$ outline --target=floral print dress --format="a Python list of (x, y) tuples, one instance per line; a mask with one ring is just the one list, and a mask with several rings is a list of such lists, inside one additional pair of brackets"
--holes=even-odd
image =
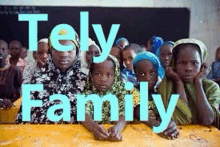
[[(45, 66), (41, 68), (36, 70), (31, 81), (32, 84), (43, 84), (44, 86), (44, 90), (42, 91), (32, 91), (31, 94), (31, 99), (34, 100), (42, 100), (43, 105), (41, 106), (43, 107), (32, 107), (31, 110), (31, 118), (30, 123), (55, 123), (51, 121), (50, 121), (48, 117), (47, 116), (47, 112), (48, 108), (54, 105), (61, 104), (61, 101), (57, 100), (51, 101), (49, 101), (49, 97), (54, 94), (61, 94), (66, 96), (69, 98), (71, 110), (71, 118), (70, 122), (64, 122), (67, 123), (75, 123), (77, 122), (76, 111), (76, 102), (77, 94), (79, 94), (84, 90), (86, 79), (86, 75), (81, 72), (80, 66), (80, 62), (79, 57), (77, 57), (73, 66), (69, 68), (66, 72), (61, 72), (54, 64), (51, 59), (49, 60)], [(20, 108), (19, 112), (16, 119), (16, 123), (22, 123), (22, 109)], [(62, 109), (57, 109), (54, 114), (57, 115), (61, 115), (63, 111)], [(58, 122), (54, 122), (57, 123), (63, 123), (63, 119)]]

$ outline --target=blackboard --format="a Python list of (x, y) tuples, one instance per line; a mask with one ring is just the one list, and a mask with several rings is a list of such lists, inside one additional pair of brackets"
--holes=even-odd
[[(186, 8), (151, 8), (111, 7), (84, 7), (64, 6), (60, 7), (54, 6), (37, 6), (38, 13), (44, 13), (48, 14), (48, 21), (42, 21), (38, 23), (38, 39), (48, 37), (51, 31), (56, 25), (64, 23), (71, 25), (80, 35), (80, 11), (89, 11), (89, 36), (97, 42), (97, 38), (92, 27), (92, 24), (101, 24), (105, 35), (107, 38), (112, 24), (120, 24), (120, 26), (116, 39), (120, 37), (128, 38), (129, 42), (136, 43), (142, 45), (146, 45), (147, 39), (154, 35), (162, 37), (165, 41), (170, 40), (175, 41), (181, 38), (185, 38), (189, 37), (190, 10)], [(23, 44), (23, 45), (28, 47), (28, 21), (18, 21), (18, 14), (8, 13), (7, 14), (1, 13), (0, 18), (1, 25), (0, 38), (5, 40), (9, 42), (14, 39), (19, 39)], [(4, 6), (4, 8), (11, 7), (13, 6)]]

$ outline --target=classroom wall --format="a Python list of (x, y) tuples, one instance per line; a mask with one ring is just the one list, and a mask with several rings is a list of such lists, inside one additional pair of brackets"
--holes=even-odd
[[(209, 55), (206, 61), (210, 64), (214, 59), (216, 49), (220, 44), (220, 0), (73, 0), (46, 0), (48, 1), (42, 0), (0, 0), (0, 5), (25, 5), (48, 6), (96, 6), (125, 7), (180, 7), (186, 7), (191, 10), (190, 25), (190, 37), (199, 39), (205, 43), (209, 51)], [(175, 21), (175, 18), (172, 19)]]

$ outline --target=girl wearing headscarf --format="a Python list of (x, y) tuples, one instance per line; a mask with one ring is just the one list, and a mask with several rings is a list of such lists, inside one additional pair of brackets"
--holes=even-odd
[(123, 50), (128, 44), (129, 46), (129, 41), (125, 38), (120, 38), (115, 41), (115, 46), (116, 46)]
[(209, 79), (211, 79), (217, 83), (218, 83), (219, 87), (220, 85), (220, 47), (218, 47), (216, 51), (216, 56), (215, 60), (217, 60), (212, 63), (212, 68), (208, 76)]
[[(73, 49), (69, 51), (59, 51), (54, 49), (50, 43), (50, 37), (49, 40), (49, 46), (51, 57), (48, 61), (43, 67), (36, 71), (31, 81), (31, 84), (44, 84), (44, 91), (35, 91), (31, 92), (31, 99), (38, 100), (42, 100), (42, 107), (31, 107), (31, 118), (30, 123), (54, 123), (47, 116), (47, 111), (49, 107), (62, 103), (58, 100), (53, 101), (49, 101), (49, 97), (54, 94), (61, 94), (67, 96), (69, 100), (71, 108), (70, 110), (71, 118), (70, 122), (68, 121), (67, 123), (76, 123), (76, 95), (81, 93), (84, 89), (86, 80), (86, 76), (81, 71), (80, 61), (79, 54), (80, 53), (79, 46), (79, 38), (76, 32), (75, 35), (75, 40), (62, 40), (58, 41), (63, 45), (73, 44)], [(16, 120), (17, 124), (22, 122), (22, 110), (21, 108)], [(58, 109), (53, 113), (56, 115), (61, 115), (63, 111), (62, 109)], [(64, 30), (61, 30), (59, 34), (62, 35), (68, 33)], [(65, 121), (61, 120), (55, 123), (62, 123)]]
[(163, 75), (162, 79), (165, 75), (165, 70), (168, 66), (169, 67), (170, 62), (172, 57), (172, 51), (174, 44), (174, 42), (170, 41), (166, 41), (168, 42), (162, 43), (164, 44), (160, 47), (159, 48), (156, 52), (156, 54), (160, 61), (162, 66), (162, 70), (161, 70), (163, 74)]
[(98, 45), (93, 40), (89, 38), (88, 42), (89, 50), (87, 51), (81, 51), (80, 55), (81, 61), (81, 68), (82, 72), (86, 74), (87, 76), (89, 72), (89, 71), (93, 56), (96, 56), (100, 54), (101, 52), (101, 51)]
[[(92, 94), (96, 94), (100, 96), (101, 97), (105, 96), (107, 94), (112, 94), (116, 96), (118, 100), (119, 121), (112, 127), (107, 131), (100, 125), (92, 120), (94, 113), (94, 107), (91, 101), (86, 102), (86, 117), (85, 122), (82, 122), (84, 126), (90, 130), (92, 133), (93, 131), (94, 136), (100, 140), (106, 140), (104, 139), (115, 140), (121, 140), (122, 138), (121, 132), (125, 126), (124, 113), (125, 108), (124, 107), (124, 98), (126, 94), (132, 93), (133, 97), (133, 105), (136, 106), (139, 102), (139, 97), (135, 96), (137, 95), (137, 90), (136, 92), (134, 88), (132, 91), (127, 91), (124, 89), (124, 85), (121, 80), (120, 77), (120, 72), (119, 65), (116, 58), (114, 56), (110, 55), (109, 55), (105, 61), (101, 63), (92, 63), (89, 75), (89, 79), (86, 84), (87, 86), (84, 92), (83, 92), (85, 96)], [(111, 106), (109, 101), (105, 100), (102, 104), (102, 119), (99, 123), (105, 124), (106, 123), (110, 123), (110, 108)]]
[(220, 101), (220, 93), (218, 85), (214, 82), (205, 78), (207, 76), (209, 68), (204, 62), (207, 55), (207, 49), (205, 45), (201, 41), (194, 39), (179, 39), (175, 44), (172, 55), (173, 55), (171, 62), (172, 67), (166, 68), (166, 76), (161, 83), (157, 91), (161, 94), (165, 108), (167, 108), (170, 100), (171, 94), (177, 93), (180, 95), (174, 112), (172, 118), (176, 124), (192, 124), (190, 123), (198, 124), (209, 125), (213, 124), (219, 128), (219, 113), (218, 108)]
[(153, 53), (153, 54), (157, 54), (156, 53), (159, 48), (164, 42), (162, 38), (161, 37), (153, 36), (152, 38), (148, 40), (147, 45), (147, 51), (149, 51)]
[[(157, 94), (156, 87), (157, 83), (158, 83), (161, 76), (162, 76), (161, 69), (163, 67), (161, 67), (159, 59), (158, 60), (157, 56), (150, 52), (147, 52), (143, 51), (145, 52), (140, 52), (135, 58), (133, 64), (135, 72), (136, 75), (139, 82), (148, 82), (148, 88), (145, 90), (148, 91), (148, 109), (149, 117), (148, 121), (144, 122), (145, 123), (148, 125), (153, 126), (159, 126), (160, 122), (160, 118), (153, 101), (152, 94)], [(171, 137), (171, 139), (177, 138), (179, 133), (177, 131), (175, 123), (172, 120), (169, 125), (165, 131), (164, 130), (163, 135), (167, 137)], [(137, 105), (135, 108), (134, 114), (135, 118), (140, 119), (140, 105)], [(138, 88), (141, 86), (139, 85), (137, 88)]]
[(49, 54), (48, 39), (46, 38), (44, 38), (38, 41), (38, 49), (35, 53), (36, 60), (35, 61), (32, 65), (28, 65), (24, 70), (23, 75), (23, 83), (27, 84), (30, 83), (33, 76), (36, 71), (37, 70), (44, 66), (48, 60), (49, 56), (50, 58)]

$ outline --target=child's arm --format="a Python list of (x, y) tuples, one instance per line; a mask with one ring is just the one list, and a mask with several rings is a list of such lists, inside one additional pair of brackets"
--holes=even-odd
[(95, 122), (94, 122), (92, 118), (86, 114), (85, 119), (85, 121), (81, 123), (87, 128), (87, 129), (93, 133), (96, 138), (100, 140), (104, 140), (108, 138), (109, 136), (108, 132), (106, 131), (104, 127)]
[(126, 124), (126, 122), (124, 118), (124, 116), (120, 116), (122, 117), (119, 117), (119, 121), (116, 123), (117, 124), (108, 129), (109, 134), (110, 136), (109, 135), (109, 140), (115, 141), (122, 140), (122, 136), (121, 133), (124, 128)]
[(209, 103), (205, 93), (202, 85), (202, 81), (206, 76), (208, 74), (209, 68), (207, 65), (207, 64), (204, 63), (202, 66), (203, 67), (200, 72), (201, 73), (198, 73), (194, 80), (196, 90), (197, 104), (196, 106), (198, 110), (199, 120), (203, 125), (211, 125), (213, 123), (215, 116), (215, 114), (210, 104)]
[[(164, 137), (173, 139), (178, 138), (179, 134), (178, 129), (177, 131), (177, 127), (174, 121), (171, 120), (168, 126), (165, 131), (162, 132), (164, 133), (162, 133)], [(148, 121), (143, 121), (143, 123), (145, 123), (147, 125), (151, 127), (155, 126), (159, 126), (161, 122), (161, 121), (156, 119), (156, 117), (150, 117), (149, 116)], [(140, 119), (140, 105), (139, 105), (135, 107), (134, 112), (134, 118), (139, 119)]]
[(188, 104), (187, 96), (186, 95), (184, 85), (181, 79), (178, 74), (174, 71), (173, 70), (171, 67), (167, 67), (169, 68), (166, 68), (166, 76), (170, 77), (175, 82), (177, 87), (176, 86), (176, 91), (180, 96), (181, 99), (187, 104)]

